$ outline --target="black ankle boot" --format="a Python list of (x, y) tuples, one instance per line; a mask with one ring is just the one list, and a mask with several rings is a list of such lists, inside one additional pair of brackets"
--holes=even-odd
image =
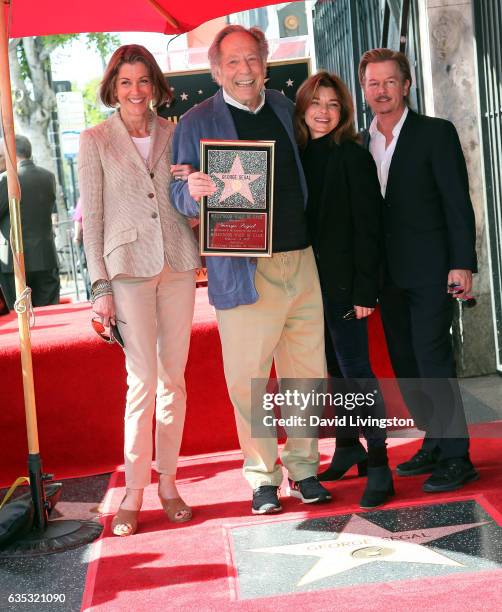
[(366, 487), (360, 502), (361, 508), (368, 509), (374, 508), (383, 504), (395, 493), (393, 483), (392, 474), (389, 466), (387, 464), (374, 466), (369, 465), (367, 473), (368, 478)]
[(353, 466), (357, 464), (358, 472), (359, 477), (367, 474), (367, 452), (358, 440), (354, 445), (340, 448), (336, 448), (330, 465), (328, 469), (318, 475), (318, 479), (323, 482), (334, 481), (341, 479), (348, 470)]

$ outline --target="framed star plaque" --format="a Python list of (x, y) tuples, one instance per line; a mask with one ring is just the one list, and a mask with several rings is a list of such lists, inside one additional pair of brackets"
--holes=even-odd
[(202, 255), (218, 255), (256, 257), (270, 257), (272, 253), (273, 185), (274, 151), (275, 141), (209, 140), (201, 140), (200, 147), (201, 171), (209, 175), (217, 186), (217, 192), (202, 199), (200, 210), (200, 249)]

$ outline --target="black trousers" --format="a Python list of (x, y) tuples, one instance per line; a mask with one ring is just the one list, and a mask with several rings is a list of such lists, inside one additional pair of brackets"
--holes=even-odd
[[(380, 389), (370, 363), (367, 327), (367, 319), (343, 319), (344, 315), (353, 308), (353, 304), (334, 301), (323, 293), (325, 319), (336, 358), (338, 367), (347, 383), (345, 391), (361, 392), (365, 393)], [(367, 427), (362, 430), (370, 448), (385, 446), (387, 434), (385, 428), (375, 427)], [(380, 391), (377, 400), (371, 409), (366, 408), (360, 416), (364, 417), (385, 418), (386, 414)], [(358, 432), (350, 428), (341, 427), (336, 430), (337, 441), (342, 438), (358, 437)], [(336, 388), (340, 388), (340, 381), (332, 381)], [(327, 361), (330, 356), (327, 351)]]
[[(26, 284), (32, 289), (32, 293), (31, 297), (33, 306), (45, 306), (59, 303), (60, 283), (59, 272), (57, 268), (47, 270), (33, 271), (26, 271)], [(8, 305), (12, 310), (16, 297), (14, 275), (13, 273), (1, 273), (0, 280), (6, 299)]]
[(426, 451), (439, 448), (442, 458), (464, 457), (468, 452), (469, 442), (465, 415), (457, 383), (450, 330), (452, 322), (454, 300), (446, 291), (446, 282), (418, 288), (399, 288), (387, 277), (380, 296), (382, 319), (392, 365), (404, 399), (417, 426), (426, 432), (423, 447)]

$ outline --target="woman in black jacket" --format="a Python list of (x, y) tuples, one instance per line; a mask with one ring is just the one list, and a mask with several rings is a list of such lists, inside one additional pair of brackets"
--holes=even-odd
[[(309, 192), (307, 213), (310, 235), (317, 261), (324, 301), (325, 319), (341, 372), (348, 381), (345, 389), (369, 391), (378, 388), (369, 360), (367, 322), (376, 305), (380, 262), (380, 223), (382, 200), (375, 164), (369, 152), (359, 146), (353, 120), (354, 114), (350, 93), (341, 79), (323, 70), (306, 80), (297, 92), (295, 126)], [(359, 429), (336, 428), (336, 448), (330, 467), (318, 476), (321, 481), (339, 480), (353, 465), (357, 464), (360, 475), (368, 474), (368, 481), (361, 502), (361, 507), (370, 508), (383, 504), (394, 492), (392, 478), (387, 459), (385, 428), (362, 428), (368, 443), (368, 453), (359, 441)], [(372, 410), (368, 408), (358, 416), (385, 416), (383, 404), (378, 400)]]

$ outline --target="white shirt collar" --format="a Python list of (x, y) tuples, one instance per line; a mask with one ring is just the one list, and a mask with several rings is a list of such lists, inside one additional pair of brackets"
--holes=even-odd
[[(406, 106), (401, 117), (397, 124), (394, 127), (392, 131), (394, 138), (399, 134), (408, 114), (409, 110), (408, 106)], [(376, 114), (370, 125), (369, 130), (370, 136), (374, 137), (382, 133), (378, 130), (377, 123), (377, 117)]]
[(247, 111), (253, 114), (257, 114), (261, 110), (265, 103), (265, 94), (264, 90), (261, 91), (260, 96), (260, 102), (255, 110), (251, 110), (248, 106), (242, 104), (229, 95), (222, 87), (224, 101), (228, 104), (237, 108), (243, 110)]

